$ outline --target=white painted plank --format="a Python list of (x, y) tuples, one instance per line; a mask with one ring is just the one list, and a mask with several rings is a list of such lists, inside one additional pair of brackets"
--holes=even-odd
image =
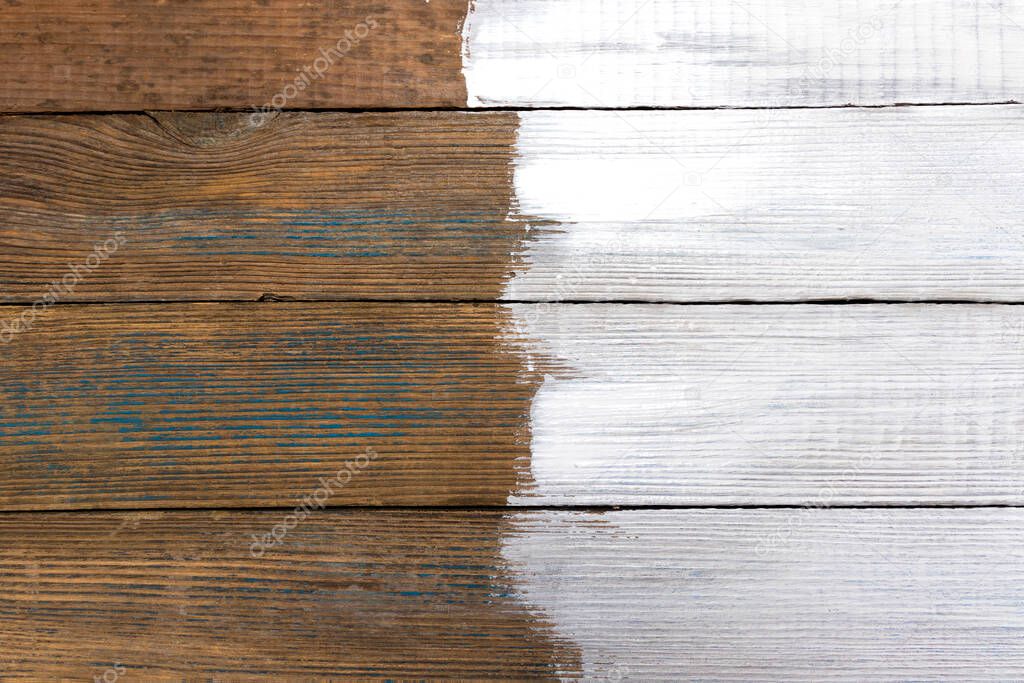
[(1024, 106), (1010, 105), (868, 109), (668, 111), (538, 111), (521, 113), (514, 181), (519, 213), (538, 224), (516, 258), (518, 266), (504, 293), (509, 300), (788, 301), (824, 298), (938, 299), (1024, 301)]
[[(555, 511), (513, 515), (501, 551), (524, 599), (582, 652), (583, 676), (586, 680), (815, 681), (1005, 681), (1024, 680), (1024, 512), (1019, 509), (944, 510), (940, 509), (848, 510), (626, 511), (601, 514)], [(769, 538), (784, 539), (769, 547)]]
[(819, 105), (1020, 101), (1024, 95), (1024, 0), (727, 0), (474, 0), (463, 31), (463, 65), (470, 106), (569, 106), (592, 107), (672, 106), (815, 106)]
[(513, 504), (720, 504), (1024, 503), (1024, 307), (999, 305), (792, 305), (736, 306), (510, 304), (509, 342), (522, 346), (531, 370), (544, 376), (530, 413), (530, 476), (510, 499)]

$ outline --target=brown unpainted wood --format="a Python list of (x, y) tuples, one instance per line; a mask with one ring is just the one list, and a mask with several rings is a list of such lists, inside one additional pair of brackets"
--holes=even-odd
[[(191, 300), (254, 300), (266, 294), (307, 299), (371, 298), (376, 299), (443, 298), (492, 300), (498, 297), (527, 235), (526, 220), (508, 217), (513, 200), (511, 165), (518, 118), (515, 114), (416, 113), (390, 114), (284, 113), (262, 126), (253, 126), (245, 114), (159, 114), (147, 115), (0, 117), (0, 301), (31, 303), (77, 268), (85, 275), (59, 297), (61, 301)], [(120, 234), (124, 244), (92, 271), (82, 269), (95, 247)]]
[[(360, 108), (434, 106), (466, 106), (466, 90), (461, 71), (461, 31), (468, 7), (468, 0), (389, 0), (385, 2), (295, 2), (291, 0), (179, 0), (123, 3), (112, 0), (76, 0), (72, 2), (6, 0), (0, 9), (0, 111), (69, 111), (237, 108), (264, 107), (282, 92), (285, 108)], [(326, 60), (321, 50), (329, 53), (334, 65)]]
[[(38, 318), (5, 345), (0, 393), (0, 509), (287, 505), (309, 494), (340, 471), (345, 479), (328, 504), (504, 504), (512, 491), (529, 479), (529, 409), (543, 367), (527, 369), (522, 353), (502, 342), (510, 314), (495, 305), (349, 304), (181, 304), (58, 306)], [(377, 455), (370, 463), (355, 467), (368, 448)]]
[(499, 514), (361, 513), (341, 516), (318, 512), (290, 530), (281, 545), (255, 559), (250, 550), (252, 536), (266, 533), (285, 520), (283, 511), (239, 512), (89, 514), (63, 517), (0, 516), (0, 669), (3, 680), (87, 680), (119, 668), (125, 680), (312, 680), (314, 676), (377, 678), (461, 678), (550, 679), (579, 670), (579, 653), (516, 594), (512, 577), (501, 567), (500, 546), (507, 525)]
[[(300, 521), (280, 510), (0, 515), (0, 651), (5, 680), (89, 680), (119, 666), (124, 681), (151, 680), (506, 679), (784, 681), (1006, 681), (1024, 678), (1024, 512), (1018, 509), (785, 510), (701, 510), (473, 512), (409, 511), (315, 511)], [(279, 545), (254, 558), (250, 538), (290, 523)], [(763, 553), (763, 542), (780, 536), (782, 543)]]

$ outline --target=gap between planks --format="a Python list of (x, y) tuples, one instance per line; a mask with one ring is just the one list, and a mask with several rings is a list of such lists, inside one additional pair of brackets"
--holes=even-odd
[[(531, 505), (507, 504), (485, 505), (395, 505), (325, 504), (322, 510), (340, 512), (394, 513), (429, 512), (506, 512), (510, 513), (529, 512), (578, 512), (582, 513), (698, 511), (702, 510), (763, 512), (797, 510), (804, 510), (815, 513), (833, 510), (1008, 510), (1024, 508), (1024, 503), (1013, 504), (945, 502), (929, 503), (895, 503), (879, 502), (867, 504), (849, 504), (841, 503), (825, 505), (801, 504), (683, 504), (653, 505), (633, 504), (611, 505), (577, 505), (565, 504)], [(296, 505), (279, 505), (241, 506), (217, 505), (215, 506), (146, 508), (142, 507), (51, 508), (0, 510), (0, 516), (51, 515), (87, 515), (141, 512), (164, 513), (183, 513), (222, 512), (238, 513), (253, 512), (293, 512)]]
[[(621, 108), (597, 106), (533, 106), (439, 107), (374, 107), (370, 108), (314, 107), (282, 108), (279, 113), (360, 114), (389, 113), (517, 113), (533, 111), (613, 112), (648, 111), (774, 111), (837, 109), (891, 109), (937, 107), (985, 107), (1024, 104), (1022, 100), (1008, 99), (991, 101), (905, 102), (882, 104), (860, 104), (854, 103), (819, 105), (747, 105), (693, 106), (641, 105)], [(210, 109), (189, 108), (167, 109), (89, 110), (72, 111), (56, 110), (23, 111), (0, 111), (0, 117), (107, 116), (117, 116), (135, 114), (234, 114), (249, 113), (251, 109), (243, 107), (219, 107)]]
[[(608, 305), (676, 306), (683, 307), (714, 306), (822, 306), (854, 306), (875, 305), (888, 306), (945, 305), (964, 306), (1015, 306), (1024, 305), (1024, 301), (949, 299), (855, 299), (833, 298), (790, 300), (786, 299), (772, 300), (729, 299), (698, 301), (655, 301), (640, 299), (597, 299), (593, 300), (565, 299), (540, 300), (467, 298), (391, 299), (378, 299), (362, 297), (318, 299), (265, 294), (259, 298), (251, 300), (217, 299), (160, 300), (130, 299), (103, 301), (61, 301), (53, 303), (51, 308), (62, 308), (100, 306), (179, 304), (186, 305), (234, 304), (247, 305), (300, 304), (365, 304), (388, 305), (428, 305), (432, 304), (473, 305), (502, 304), (530, 306), (564, 305), (569, 306)], [(28, 302), (0, 302), (0, 308), (23, 309), (32, 307)]]

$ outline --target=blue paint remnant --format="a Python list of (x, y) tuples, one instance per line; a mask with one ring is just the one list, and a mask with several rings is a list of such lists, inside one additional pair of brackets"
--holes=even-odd
[(9, 437), (34, 436), (44, 436), (51, 435), (51, 429), (47, 428), (40, 428), (36, 429), (33, 429), (11, 432), (4, 431), (0, 436), (1, 437)]
[(121, 416), (114, 416), (110, 417), (97, 417), (91, 418), (90, 422), (93, 424), (100, 424), (107, 423), (132, 425), (138, 428), (141, 428), (143, 424), (141, 418), (137, 417)]
[(183, 236), (178, 238), (179, 241), (203, 241), (226, 240), (234, 239), (237, 240), (248, 240), (257, 239), (260, 235), (252, 234), (220, 234), (218, 235), (193, 235)]
[[(494, 252), (495, 241), (508, 240), (508, 233), (500, 228), (507, 219), (491, 210), (462, 210), (439, 214), (402, 212), (383, 209), (341, 209), (274, 210), (265, 208), (249, 211), (232, 208), (222, 210), (200, 209), (156, 213), (134, 218), (137, 223), (202, 225), (204, 232), (181, 235), (177, 240), (200, 249), (203, 255), (320, 257), (334, 259), (416, 257)], [(282, 250), (239, 250), (230, 245), (242, 242), (269, 238), (307, 244), (316, 251), (291, 252)], [(379, 244), (379, 249), (365, 250), (367, 242)]]
[(445, 564), (422, 563), (418, 566), (425, 569), (437, 569), (457, 571), (478, 572), (487, 572), (493, 570), (493, 566), (486, 564), (471, 565), (465, 564)]
[[(350, 321), (316, 320), (316, 325), (290, 334), (256, 332), (250, 337), (226, 335), (203, 341), (204, 348), (195, 347), (195, 338), (159, 331), (136, 331), (119, 336), (109, 347), (92, 349), (93, 357), (81, 359), (110, 370), (88, 379), (71, 372), (45, 414), (59, 414), (57, 430), (111, 436), (120, 452), (133, 451), (129, 457), (156, 465), (158, 478), (166, 479), (183, 466), (174, 453), (201, 450), (225, 454), (241, 440), (268, 441), (278, 452), (274, 462), (295, 466), (311, 446), (358, 446), (370, 439), (407, 437), (412, 433), (466, 418), (450, 401), (424, 403), (423, 392), (447, 385), (450, 396), (467, 389), (457, 384), (436, 384), (435, 372), (419, 382), (406, 379), (418, 371), (471, 364), (476, 357), (487, 361), (488, 350), (454, 352), (442, 342), (397, 324), (393, 334), (371, 334), (374, 325), (361, 326)], [(350, 215), (332, 218), (293, 216), (293, 222), (308, 222), (311, 226), (293, 228), (311, 238), (339, 239), (331, 220), (343, 225), (389, 225), (418, 224), (413, 218), (361, 219)], [(0, 421), (0, 442), (17, 437), (52, 436), (54, 423), (31, 419)], [(52, 472), (68, 471), (59, 449), (35, 440), (15, 442), (17, 446), (35, 445), (52, 447), (35, 453), (31, 465)], [(15, 413), (11, 399), (30, 389), (13, 383), (1, 389), (8, 413), (24, 418), (24, 411)], [(259, 374), (237, 372), (255, 354), (261, 359)], [(65, 405), (98, 406), (90, 416), (62, 409)], [(310, 411), (308, 396), (315, 394), (326, 399)], [(355, 362), (367, 371), (360, 375), (350, 371)], [(61, 377), (61, 366), (45, 368)], [(218, 412), (224, 404), (232, 405), (231, 413)], [(233, 466), (252, 459), (226, 460)], [(468, 218), (452, 218), (451, 223), (474, 221)], [(237, 473), (229, 469), (219, 473), (229, 477)], [(372, 370), (373, 385), (366, 384)], [(497, 419), (488, 426), (502, 426)]]
[(109, 500), (123, 502), (152, 502), (170, 499), (170, 496), (165, 495), (147, 494), (138, 494), (134, 495), (129, 495), (111, 496)]

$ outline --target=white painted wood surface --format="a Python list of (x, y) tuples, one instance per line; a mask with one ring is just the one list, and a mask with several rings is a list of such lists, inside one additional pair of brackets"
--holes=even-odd
[(509, 300), (790, 301), (825, 298), (867, 298), (913, 300), (1023, 301), (1024, 293), (1024, 105), (861, 109), (584, 112), (538, 111), (521, 113), (514, 181), (520, 213), (536, 221), (504, 295)]
[(507, 332), (509, 342), (524, 348), (532, 372), (544, 374), (530, 412), (531, 470), (511, 504), (686, 504), (691, 505), (770, 504), (1024, 503), (1024, 307), (1000, 305), (736, 305), (518, 304), (508, 306), (514, 327)]
[(524, 599), (582, 651), (585, 680), (698, 681), (1024, 681), (1024, 511), (1017, 509), (934, 509), (842, 510), (621, 511), (602, 514), (554, 511), (511, 515), (502, 553)]
[(566, 106), (589, 107), (673, 106), (749, 106), (766, 107), (1020, 101), (1024, 96), (1024, 0), (632, 0), (474, 0), (463, 30), (463, 65), (470, 106)]

